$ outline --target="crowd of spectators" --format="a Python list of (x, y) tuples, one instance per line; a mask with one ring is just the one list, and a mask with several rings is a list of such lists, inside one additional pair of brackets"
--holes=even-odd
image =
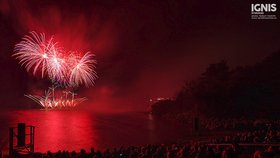
[(93, 148), (87, 152), (83, 149), (79, 152), (59, 151), (55, 153), (50, 152), (44, 153), (39, 153), (35, 154), (34, 158), (276, 158), (280, 157), (280, 130), (273, 128), (276, 124), (272, 124), (267, 129), (237, 132), (233, 135), (223, 136), (218, 136), (214, 138), (210, 138), (204, 141), (196, 141), (184, 143), (178, 143), (170, 145), (159, 144), (159, 145), (136, 146), (126, 147), (121, 147), (117, 149), (110, 150), (108, 149), (104, 151), (97, 150), (97, 151)]
[(279, 143), (280, 141), (280, 131), (278, 130), (274, 130), (270, 129), (268, 130), (262, 129), (264, 130), (258, 130), (246, 132), (238, 132), (235, 134), (222, 137), (218, 137), (210, 139), (210, 142), (213, 143)]
[(204, 118), (200, 119), (201, 123), (201, 127), (204, 129), (211, 130), (259, 130), (269, 128), (275, 128), (279, 129), (280, 127), (280, 120), (278, 119), (273, 120), (269, 119), (251, 119), (240, 117), (242, 118), (238, 118), (220, 119), (216, 118), (212, 117), (214, 118)]
[[(250, 130), (258, 130), (265, 129), (271, 126), (272, 125), (278, 129), (280, 130), (280, 119), (274, 119), (254, 118), (239, 117), (235, 118), (222, 118), (214, 117), (198, 116), (199, 118), (200, 124), (200, 128), (204, 130), (213, 131), (217, 131), (221, 130), (222, 131), (227, 130), (231, 131)], [(192, 112), (184, 112), (180, 113), (169, 113), (162, 115), (162, 117), (168, 120), (173, 120), (186, 124), (192, 124), (195, 117)]]
[(44, 154), (40, 153), (35, 154), (33, 158), (252, 158), (275, 158), (279, 157), (279, 146), (244, 147), (239, 146), (238, 144), (220, 145), (214, 145), (195, 142), (193, 143), (182, 144), (164, 145), (151, 145), (135, 147), (134, 146), (125, 148), (123, 147), (116, 149), (110, 150), (108, 149), (102, 152), (98, 150), (99, 151), (95, 151), (92, 147), (88, 153), (83, 149), (79, 152), (58, 151), (57, 153), (48, 152)]

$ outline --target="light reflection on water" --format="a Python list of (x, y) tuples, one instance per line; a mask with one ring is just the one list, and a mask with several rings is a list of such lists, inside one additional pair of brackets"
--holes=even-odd
[(83, 148), (87, 150), (91, 147), (98, 149), (114, 148), (115, 147), (135, 145), (144, 145), (150, 143), (169, 143), (186, 137), (188, 132), (182, 125), (165, 121), (154, 117), (150, 114), (140, 113), (130, 113), (108, 114), (94, 113), (83, 111), (52, 111), (30, 110), (24, 110), (20, 111), (12, 111), (0, 112), (0, 120), (1, 124), (0, 131), (0, 146), (2, 150), (7, 151), (8, 147), (8, 127), (15, 126), (19, 122), (23, 122), (27, 124), (36, 126), (35, 133), (35, 151), (45, 152), (48, 150), (54, 151), (63, 150), (79, 150)]

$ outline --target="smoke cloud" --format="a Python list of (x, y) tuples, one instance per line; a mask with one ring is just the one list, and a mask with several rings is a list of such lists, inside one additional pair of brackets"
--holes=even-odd
[[(240, 0), (230, 5), (221, 0), (216, 2), (192, 1), (181, 0), (173, 2), (167, 0), (159, 1), (117, 1), (113, 0), (79, 1), (64, 0), (60, 1), (14, 0), (0, 0), (1, 22), (0, 40), (2, 48), (1, 66), (6, 66), (10, 69), (1, 71), (8, 74), (0, 80), (3, 82), (9, 80), (9, 85), (1, 93), (7, 92), (8, 97), (2, 99), (4, 104), (8, 104), (8, 100), (16, 100), (15, 105), (19, 105), (21, 95), (34, 91), (35, 84), (31, 76), (27, 74), (11, 57), (14, 45), (25, 35), (30, 31), (43, 32), (49, 37), (53, 35), (58, 44), (67, 50), (75, 50), (83, 53), (90, 51), (96, 54), (98, 79), (95, 86), (90, 88), (79, 88), (80, 94), (89, 98), (84, 107), (96, 110), (113, 111), (147, 110), (150, 98), (165, 97), (174, 97), (186, 80), (194, 79), (211, 63), (217, 62), (223, 59), (228, 60), (231, 66), (252, 64), (278, 49), (280, 40), (279, 23), (273, 22), (265, 24), (253, 24), (248, 17), (249, 3)], [(263, 31), (264, 27), (275, 31)], [(260, 35), (262, 40), (257, 40)], [(272, 35), (275, 39), (271, 40)], [(235, 12), (238, 7), (238, 13)]]

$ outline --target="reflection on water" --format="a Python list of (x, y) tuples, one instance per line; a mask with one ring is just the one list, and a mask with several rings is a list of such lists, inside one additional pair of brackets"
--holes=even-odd
[(94, 147), (98, 149), (112, 148), (116, 147), (134, 145), (142, 145), (150, 143), (169, 143), (185, 137), (187, 133), (184, 127), (181, 125), (168, 122), (155, 118), (151, 114), (137, 113), (107, 114), (93, 113), (82, 111), (52, 111), (30, 110), (25, 110), (23, 111), (16, 111), (0, 112), (0, 119), (1, 124), (0, 131), (0, 146), (2, 150), (7, 150), (8, 142), (8, 127), (15, 126), (19, 122), (24, 122), (28, 125), (32, 125), (36, 126), (35, 133), (35, 151), (39, 151), (44, 152), (48, 150), (54, 151), (61, 150), (79, 150), (83, 148), (87, 150), (91, 147)]

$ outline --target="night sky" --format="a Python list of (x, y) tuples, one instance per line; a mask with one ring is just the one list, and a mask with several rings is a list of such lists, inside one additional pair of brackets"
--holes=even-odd
[(98, 78), (95, 87), (85, 88), (80, 88), (80, 94), (89, 98), (86, 106), (98, 110), (114, 111), (127, 110), (145, 110), (148, 106), (149, 98), (166, 97), (174, 97), (185, 81), (195, 79), (210, 64), (225, 59), (233, 69), (237, 66), (252, 65), (274, 52), (280, 50), (280, 39), (279, 6), (277, 12), (278, 20), (251, 20), (250, 4), (257, 1), (231, 0), (220, 0), (216, 1), (196, 0), (145, 0), (141, 1), (117, 0), (103, 0), (75, 1), (63, 0), (59, 1), (17, 0), (0, 0), (0, 44), (1, 88), (0, 104), (1, 108), (12, 107), (27, 107), (34, 103), (22, 95), (39, 91), (46, 82), (35, 78), (23, 68), (18, 65), (16, 60), (11, 57), (14, 45), (20, 41), (22, 36), (26, 35), (29, 31), (44, 32), (48, 38), (53, 35), (56, 41), (67, 50), (91, 51), (96, 54)]

